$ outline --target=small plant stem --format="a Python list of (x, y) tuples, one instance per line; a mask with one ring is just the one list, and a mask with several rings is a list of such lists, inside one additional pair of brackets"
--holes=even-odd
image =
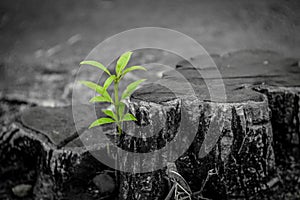
[(117, 126), (118, 133), (121, 134), (122, 132), (120, 124), (119, 106), (118, 90), (119, 88), (119, 81), (117, 78), (114, 82), (114, 90), (115, 100), (115, 104), (114, 102), (115, 109), (117, 120), (116, 122)]
[[(117, 131), (120, 136), (122, 132), (119, 120), (120, 120), (119, 111), (119, 99), (118, 95), (119, 91), (118, 92), (119, 88), (119, 79), (116, 79), (114, 82), (114, 100), (115, 98), (114, 104), (116, 116), (117, 120), (116, 118)], [(117, 148), (117, 151), (115, 163), (115, 168), (118, 169), (119, 157), (119, 148)], [(118, 182), (118, 174), (116, 169), (115, 173), (115, 177), (117, 182)]]

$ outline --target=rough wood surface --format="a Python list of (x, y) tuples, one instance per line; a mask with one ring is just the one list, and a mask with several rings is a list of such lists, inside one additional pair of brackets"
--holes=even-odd
[[(171, 151), (159, 155), (152, 160), (142, 159), (138, 161), (127, 159), (128, 154), (121, 154), (125, 162), (119, 163), (123, 169), (147, 166), (154, 169), (158, 165), (169, 162), (167, 158), (176, 155), (177, 151), (192, 143), (188, 150), (176, 160), (177, 170), (187, 181), (193, 192), (197, 192), (203, 197), (216, 199), (239, 198), (262, 198), (267, 195), (268, 183), (276, 169), (276, 164), (291, 157), (299, 158), (299, 118), (300, 70), (298, 60), (284, 57), (270, 51), (248, 50), (217, 56), (212, 56), (222, 76), (226, 90), (227, 100), (210, 100), (210, 95), (200, 72), (204, 70), (209, 83), (213, 83), (218, 79), (212, 71), (209, 60), (202, 56), (191, 59), (201, 62), (196, 71), (187, 61), (178, 63), (175, 70), (165, 72), (161, 80), (177, 88), (178, 97), (169, 89), (161, 85), (153, 83), (143, 86), (132, 95), (130, 109), (138, 118), (137, 127), (127, 123), (127, 134), (118, 139), (118, 145), (127, 151), (142, 153), (158, 150), (171, 142), (180, 131), (184, 133), (179, 146), (171, 146)], [(96, 199), (107, 195), (100, 192), (106, 190), (91, 183), (93, 179), (109, 169), (94, 158), (84, 146), (82, 139), (91, 139), (84, 131), (77, 133), (72, 120), (71, 107), (54, 108), (36, 107), (23, 111), (28, 106), (21, 103), (17, 110), (2, 103), (1, 111), (8, 113), (12, 111), (23, 112), (21, 116), (11, 117), (5, 113), (0, 136), (0, 156), (2, 177), (18, 173), (17, 177), (32, 184), (36, 199), (44, 198), (51, 199), (74, 197), (89, 199)], [(117, 179), (118, 199), (163, 199), (169, 192), (169, 178), (165, 168), (145, 173), (129, 173), (121, 172)], [(180, 129), (180, 123), (184, 117), (196, 129), (196, 136), (190, 141), (188, 130)], [(187, 89), (182, 78), (178, 77), (176, 71), (184, 76), (191, 84), (197, 98), (186, 93)], [(107, 144), (104, 138), (91, 138), (97, 140), (96, 150), (107, 151)], [(210, 142), (210, 133), (222, 132), (215, 144)], [(147, 125), (157, 134), (150, 137), (141, 128)], [(86, 106), (81, 112), (89, 112)], [(211, 132), (207, 129), (213, 124)], [(117, 180), (113, 176), (108, 180)], [(91, 122), (92, 118), (85, 121)]]
[[(98, 174), (110, 169), (101, 163), (93, 157), (85, 147), (79, 142), (71, 141), (79, 137), (75, 129), (72, 117), (71, 107), (54, 108), (34, 107), (25, 111), (17, 122), (12, 123), (7, 130), (1, 132), (0, 139), (0, 157), (1, 163), (7, 163), (1, 166), (1, 174), (5, 176), (9, 175), (9, 173), (18, 174), (23, 171), (24, 174), (33, 173), (32, 177), (26, 179), (34, 185), (33, 191), (36, 199), (64, 199), (73, 198), (96, 199), (108, 195), (100, 192), (104, 190), (92, 184), (92, 180)], [(91, 150), (98, 151), (107, 151), (107, 145), (104, 139), (98, 141), (96, 146)], [(20, 175), (20, 179), (24, 180), (24, 175)], [(10, 166), (15, 166), (15, 168), (7, 168)]]
[[(225, 85), (227, 97), (227, 102), (209, 102), (209, 94), (200, 70), (210, 70), (202, 56), (191, 59), (199, 60), (202, 65), (196, 66), (197, 70), (186, 61), (180, 62), (175, 69), (180, 73), (191, 83), (199, 101), (197, 103), (197, 111), (200, 117), (196, 122), (199, 127), (195, 140), (187, 152), (176, 161), (178, 169), (191, 185), (192, 190), (196, 191), (203, 187), (203, 195), (212, 198), (241, 197), (259, 197), (261, 191), (266, 190), (266, 184), (275, 167), (275, 162), (273, 148), (273, 139), (272, 124), (275, 134), (288, 134), (299, 137), (299, 129), (299, 100), (293, 96), (291, 102), (283, 100), (282, 105), (289, 110), (293, 118), (284, 122), (287, 127), (295, 127), (294, 129), (284, 132), (276, 130), (278, 122), (271, 124), (272, 121), (276, 120), (274, 116), (276, 109), (279, 109), (271, 99), (258, 92), (263, 88), (272, 88), (279, 92), (283, 86), (298, 91), (300, 70), (297, 59), (285, 58), (273, 52), (256, 50), (252, 51), (248, 50), (228, 54), (221, 56), (212, 56), (218, 67)], [(132, 102), (152, 102), (162, 105), (177, 98), (169, 89), (157, 84), (147, 84), (132, 95)], [(224, 126), (220, 127), (222, 134), (212, 151), (205, 158), (199, 158), (202, 143), (205, 139), (208, 126), (215, 120), (224, 120)], [(181, 79), (177, 77), (175, 71), (169, 71), (163, 74), (163, 80), (177, 86), (179, 91), (185, 91), (184, 84), (180, 85)], [(180, 98), (181, 104), (187, 105), (186, 109), (191, 109), (192, 104), (188, 98)], [(278, 144), (286, 142), (279, 139), (282, 137), (277, 135), (274, 148), (278, 149)], [(159, 184), (148, 183), (155, 187), (152, 191), (165, 189)], [(216, 174), (207, 181), (208, 171), (214, 169)], [(206, 73), (208, 80), (219, 79), (212, 74)], [(138, 194), (143, 194), (143, 191), (136, 190), (133, 183), (133, 187), (128, 188)], [(146, 195), (134, 199), (148, 199)], [(131, 179), (135, 180), (139, 177), (133, 174)], [(150, 116), (151, 106), (147, 112), (146, 116)], [(272, 119), (269, 112), (270, 107), (273, 112)], [(125, 176), (124, 181), (131, 180)], [(151, 172), (147, 178), (151, 180)], [(133, 198), (133, 195), (126, 199)]]

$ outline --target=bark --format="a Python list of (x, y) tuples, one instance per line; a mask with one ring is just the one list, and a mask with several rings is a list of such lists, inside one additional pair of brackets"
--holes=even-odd
[[(284, 86), (289, 88), (299, 85), (299, 78), (300, 71), (297, 65), (298, 61), (294, 59), (285, 58), (273, 52), (267, 51), (255, 51), (247, 50), (219, 56), (215, 55), (213, 58), (222, 76), (221, 79), (225, 85), (227, 100), (210, 100), (210, 93), (205, 84), (215, 84), (220, 78), (214, 73), (204, 73), (205, 79), (201, 76), (204, 71), (211, 70), (210, 62), (202, 56), (191, 59), (200, 63), (196, 68), (186, 61), (178, 63), (176, 70), (165, 72), (161, 81), (176, 88), (177, 94), (160, 84), (153, 83), (144, 86), (133, 94), (131, 100), (136, 106), (130, 110), (140, 116), (140, 120), (152, 124), (156, 124), (151, 121), (159, 116), (152, 111), (159, 109), (170, 118), (164, 126), (164, 130), (171, 133), (167, 138), (157, 136), (163, 145), (168, 143), (178, 131), (179, 127), (170, 130), (171, 124), (178, 124), (175, 120), (183, 116), (183, 113), (165, 111), (170, 102), (178, 101), (179, 111), (190, 111), (198, 116), (196, 120), (192, 120), (191, 126), (198, 126), (196, 137), (189, 149), (177, 159), (176, 163), (178, 170), (187, 181), (194, 192), (201, 190), (202, 195), (213, 199), (238, 197), (245, 198), (260, 198), (263, 192), (268, 189), (267, 184), (275, 170), (275, 160), (273, 148), (273, 129), (280, 124), (275, 116), (270, 116), (269, 107), (273, 111), (280, 108), (273, 103), (273, 98), (257, 89), (263, 87), (274, 87), (278, 88)], [(151, 192), (145, 194), (142, 189), (135, 186), (144, 180), (156, 180), (155, 184), (150, 181), (148, 185), (154, 193), (165, 194), (166, 182), (162, 179), (153, 178), (159, 173), (161, 177), (165, 177), (165, 171), (161, 170), (142, 175), (133, 173), (123, 175), (123, 179), (126, 184), (126, 189), (122, 190), (120, 196), (124, 199), (150, 199)], [(287, 133), (293, 135), (297, 135), (299, 128), (299, 100), (294, 94), (289, 99), (284, 98), (280, 105), (286, 105), (293, 120), (285, 121), (286, 127), (291, 127)], [(187, 89), (182, 78), (175, 74), (180, 73), (191, 84), (197, 98), (189, 100), (190, 94), (184, 95)], [(210, 135), (219, 131), (222, 133), (209, 152), (205, 152), (211, 143), (209, 141)], [(286, 143), (276, 135), (275, 150), (280, 143)], [(141, 112), (140, 105), (150, 105)], [(156, 139), (151, 148), (162, 148), (156, 145)], [(283, 134), (281, 131), (274, 131), (274, 134)], [(215, 130), (208, 131), (211, 124)], [(130, 161), (127, 166), (133, 165), (134, 161)], [(184, 139), (181, 145), (186, 145)]]
[[(300, 70), (297, 59), (285, 58), (271, 51), (245, 50), (220, 56), (216, 55), (212, 56), (222, 77), (218, 77), (211, 66), (212, 62), (201, 56), (191, 59), (200, 63), (194, 68), (189, 61), (178, 62), (176, 69), (164, 73), (161, 82), (144, 85), (131, 96), (130, 111), (138, 117), (136, 124), (126, 123), (123, 130), (125, 134), (118, 140), (118, 146), (126, 151), (119, 154), (119, 166), (122, 170), (117, 178), (118, 198), (127, 200), (156, 199), (164, 199), (170, 190), (170, 179), (167, 172), (167, 163), (174, 162), (179, 173), (185, 178), (191, 189), (202, 197), (217, 199), (237, 198), (260, 199), (268, 190), (268, 183), (276, 168), (275, 163), (292, 157), (299, 158), (299, 80)], [(94, 186), (90, 184), (96, 175), (110, 169), (100, 162), (84, 147), (82, 139), (96, 139), (95, 151), (107, 152), (107, 141), (99, 136), (94, 138), (83, 131), (78, 133), (74, 126), (71, 107), (55, 108), (36, 107), (23, 112), (20, 118), (6, 117), (9, 112), (0, 117), (6, 120), (0, 134), (0, 171), (3, 177), (14, 173), (19, 178), (34, 183), (34, 192), (36, 199), (59, 199), (81, 194), (86, 199), (99, 198), (105, 194), (94, 195), (87, 189)], [(226, 91), (227, 99), (212, 99), (208, 88), (214, 88), (219, 81), (223, 81)], [(160, 153), (152, 157), (130, 157), (130, 152), (145, 153), (162, 150)], [(83, 106), (82, 111), (83, 115), (90, 110)], [(144, 173), (140, 173), (143, 168), (149, 169)], [(191, 87), (187, 87), (185, 79), (189, 82)], [(85, 119), (90, 123), (93, 119)], [(219, 90), (212, 90), (218, 94)]]
[[(71, 115), (71, 108), (65, 108), (55, 109), (51, 108), (35, 107), (24, 112), (21, 119), (11, 124), (6, 131), (3, 131), (0, 136), (1, 140), (0, 153), (0, 157), (1, 163), (7, 163), (1, 166), (1, 175), (8, 176), (12, 173), (16, 175), (21, 180), (34, 184), (33, 192), (35, 199), (56, 199), (73, 198), (80, 195), (86, 199), (95, 199), (108, 194), (93, 193), (97, 188), (91, 184), (92, 180), (98, 173), (103, 172), (109, 168), (101, 163), (89, 153), (89, 151), (83, 146), (81, 142), (75, 141), (69, 142), (71, 133), (64, 131), (73, 129), (75, 128), (64, 121)], [(36, 123), (42, 120), (38, 118), (47, 111), (47, 116), (48, 122), (43, 123), (44, 127)], [(101, 151), (107, 151), (106, 143), (100, 142), (94, 150)], [(53, 126), (53, 119), (50, 117), (55, 117), (56, 125), (56, 129), (51, 129)], [(32, 177), (26, 177), (27, 173), (32, 173)], [(17, 166), (9, 170), (9, 166)], [(55, 134), (60, 137), (51, 137)], [(77, 134), (75, 131), (71, 134)], [(61, 147), (59, 144), (63, 144)]]

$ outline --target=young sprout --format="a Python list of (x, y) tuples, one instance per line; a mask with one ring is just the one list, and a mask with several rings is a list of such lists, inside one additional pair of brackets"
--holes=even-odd
[[(109, 70), (102, 64), (96, 61), (83, 61), (79, 64), (83, 65), (84, 64), (93, 66), (98, 68), (102, 70), (110, 76), (106, 80), (102, 86), (90, 81), (80, 81), (80, 83), (93, 90), (97, 92), (99, 95), (94, 97), (89, 101), (93, 103), (98, 102), (106, 102), (111, 103), (114, 107), (114, 111), (110, 110), (102, 110), (107, 117), (100, 118), (93, 122), (88, 128), (91, 128), (105, 124), (114, 123), (116, 124), (119, 135), (122, 133), (121, 124), (125, 121), (137, 121), (136, 117), (129, 113), (124, 113), (125, 109), (125, 103), (122, 102), (131, 95), (135, 91), (139, 84), (146, 80), (146, 79), (137, 80), (137, 81), (130, 83), (127, 87), (123, 92), (121, 98), (119, 98), (119, 84), (123, 77), (128, 73), (135, 70), (147, 70), (141, 66), (136, 66), (126, 67), (131, 57), (132, 52), (126, 52), (120, 56), (115, 67), (115, 74), (111, 74)], [(114, 85), (114, 97), (113, 99), (107, 91), (107, 88), (113, 83)]]

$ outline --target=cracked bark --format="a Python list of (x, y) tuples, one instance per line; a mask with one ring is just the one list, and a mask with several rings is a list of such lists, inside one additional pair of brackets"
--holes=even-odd
[[(176, 70), (164, 73), (162, 80), (175, 87), (179, 95), (158, 84), (150, 84), (144, 86), (132, 95), (130, 109), (138, 118), (137, 126), (128, 124), (128, 133), (119, 142), (119, 146), (128, 151), (135, 152), (148, 152), (163, 148), (167, 144), (174, 140), (179, 132), (185, 133), (180, 139), (180, 145), (171, 147), (168, 151), (150, 160), (128, 160), (120, 164), (125, 168), (132, 168), (137, 169), (144, 166), (155, 169), (159, 164), (168, 162), (167, 158), (176, 155), (178, 151), (192, 142), (187, 151), (175, 161), (178, 170), (188, 182), (194, 193), (200, 190), (203, 196), (215, 199), (237, 198), (260, 198), (262, 193), (266, 191), (268, 181), (275, 168), (275, 163), (290, 156), (299, 156), (299, 81), (300, 69), (295, 59), (284, 58), (274, 52), (257, 51), (242, 51), (213, 57), (223, 78), (227, 96), (227, 101), (216, 100), (211, 102), (209, 93), (199, 70), (211, 70), (210, 63), (201, 56), (192, 60), (200, 61), (198, 71), (186, 61), (177, 64)], [(65, 122), (70, 120), (70, 109), (60, 108), (46, 108), (36, 107), (22, 114), (23, 118), (11, 124), (15, 117), (5, 118), (4, 128), (0, 135), (0, 150), (1, 170), (1, 174), (6, 174), (8, 166), (18, 166), (23, 169), (10, 169), (14, 171), (24, 171), (23, 175), (31, 173), (30, 177), (24, 177), (35, 182), (34, 190), (37, 198), (66, 198), (73, 187), (81, 193), (86, 193), (85, 188), (78, 187), (78, 183), (88, 186), (88, 182), (99, 171), (107, 169), (92, 157), (83, 146), (81, 138), (77, 137), (74, 131), (74, 125)], [(120, 173), (119, 182), (119, 199), (163, 199), (168, 192), (168, 185), (166, 168), (145, 173)], [(183, 75), (191, 84), (197, 98), (186, 94), (186, 87), (176, 73)], [(188, 119), (189, 125), (196, 130), (194, 138), (190, 139), (188, 128), (180, 130), (182, 119)], [(218, 78), (212, 73), (208, 73), (206, 78), (213, 84)], [(143, 132), (141, 128), (150, 125), (150, 132), (159, 133), (149, 137), (148, 132)], [(106, 144), (104, 140), (99, 148), (106, 151)], [(5, 112), (1, 117), (9, 115), (7, 109), (1, 107)], [(40, 116), (46, 116), (51, 120), (43, 121)], [(220, 131), (221, 135), (213, 134)], [(124, 159), (129, 155), (124, 154)]]
[[(180, 94), (184, 93), (185, 88), (179, 85), (182, 79), (175, 75), (179, 73), (191, 83), (197, 97), (199, 110), (192, 112), (198, 112), (199, 120), (195, 122), (199, 127), (194, 141), (187, 151), (177, 159), (176, 163), (178, 170), (186, 179), (194, 192), (203, 188), (203, 195), (215, 199), (224, 198), (258, 198), (267, 188), (266, 184), (274, 172), (275, 166), (275, 160), (273, 148), (273, 131), (275, 127), (284, 124), (288, 127), (298, 127), (299, 111), (297, 100), (294, 96), (283, 100), (280, 104), (285, 108), (280, 108), (271, 101), (275, 99), (269, 95), (264, 96), (262, 91), (256, 92), (258, 87), (273, 87), (278, 88), (282, 86), (293, 88), (299, 84), (299, 78), (300, 70), (293, 64), (299, 62), (294, 59), (284, 58), (277, 54), (269, 51), (255, 51), (248, 50), (227, 54), (223, 56), (212, 56), (220, 71), (226, 89), (227, 101), (209, 102), (209, 93), (205, 85), (205, 80), (201, 76), (201, 70), (210, 70), (209, 62), (202, 56), (192, 59), (200, 62), (196, 69), (187, 61), (180, 62), (175, 70), (164, 73), (162, 80), (177, 86)], [(131, 100), (145, 103), (152, 102), (161, 105), (176, 98), (172, 92), (158, 84), (148, 84), (134, 93)], [(202, 147), (208, 144), (204, 142), (208, 135), (208, 126), (215, 123), (222, 133), (210, 152), (206, 152)], [(134, 185), (126, 188), (126, 194), (131, 193), (131, 196), (122, 196), (125, 191), (121, 191), (121, 195), (124, 199), (151, 199)], [(279, 116), (273, 116), (276, 110), (288, 109), (292, 119), (286, 120), (280, 124)], [(139, 182), (141, 178), (152, 178), (151, 173), (145, 177), (132, 174), (127, 174), (122, 177), (128, 185), (132, 184), (130, 177)], [(281, 140), (282, 131), (275, 130), (275, 150), (281, 148), (277, 145), (286, 142)], [(153, 191), (161, 190), (162, 195), (164, 182), (154, 184)], [(296, 128), (289, 129), (284, 137), (288, 137), (289, 133), (295, 137), (298, 133)], [(213, 73), (206, 73), (206, 80), (219, 80)], [(189, 102), (185, 96), (179, 99), (189, 107), (196, 106)], [(205, 182), (209, 170), (215, 170), (216, 174)], [(225, 122), (223, 127), (218, 126), (221, 121)], [(269, 111), (269, 101), (272, 112), (272, 117)], [(165, 170), (159, 172), (164, 177)], [(284, 145), (289, 145), (291, 140)], [(204, 157), (200, 156), (209, 153)]]

